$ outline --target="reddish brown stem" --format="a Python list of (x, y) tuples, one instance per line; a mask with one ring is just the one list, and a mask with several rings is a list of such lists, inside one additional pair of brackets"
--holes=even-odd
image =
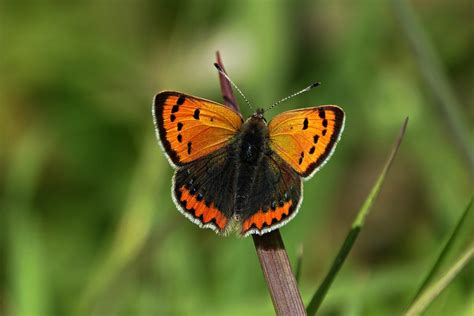
[[(276, 230), (261, 236), (257, 235), (252, 235), (256, 250), (275, 310), (277, 315), (306, 315), (306, 311), (298, 289), (296, 280), (291, 268), (288, 256), (282, 239), (279, 230)], [(239, 112), (239, 107), (230, 84), (223, 75), (219, 74), (221, 89), (225, 104)], [(217, 52), (217, 63), (225, 70), (219, 52)]]
[[(240, 112), (240, 109), (233, 92), (231, 85), (227, 79), (220, 73), (219, 74), (219, 78), (221, 89), (221, 90), (225, 105), (234, 109), (235, 111)], [(216, 52), (216, 56), (217, 62), (221, 67), (224, 72), (226, 72), (221, 59), (220, 54), (219, 52)]]
[(269, 290), (275, 310), (278, 315), (306, 315), (306, 311), (300, 294), (298, 289), (296, 280), (292, 271), (287, 253), (279, 231), (278, 229), (261, 236), (257, 235), (253, 235), (253, 240)]

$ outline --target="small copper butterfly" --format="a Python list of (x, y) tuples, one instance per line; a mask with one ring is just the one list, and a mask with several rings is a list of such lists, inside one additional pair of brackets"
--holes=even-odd
[[(242, 236), (253, 234), (261, 235), (283, 226), (296, 216), (303, 198), (303, 179), (309, 179), (326, 163), (334, 151), (344, 127), (344, 112), (340, 107), (333, 105), (326, 105), (293, 110), (276, 115), (267, 125), (263, 109), (259, 109), (245, 121), (239, 112), (219, 103), (175, 91), (164, 91), (155, 96), (152, 109), (157, 136), (171, 165), (176, 169), (172, 181), (172, 197), (179, 211), (194, 223), (203, 228), (209, 228), (220, 234), (225, 234), (237, 228)], [(310, 90), (314, 85), (302, 91)]]

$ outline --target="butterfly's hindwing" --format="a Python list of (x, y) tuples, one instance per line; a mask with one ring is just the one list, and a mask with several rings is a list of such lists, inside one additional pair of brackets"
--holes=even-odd
[(233, 201), (235, 193), (235, 185), (236, 165), (234, 152), (230, 144), (206, 156), (177, 169), (174, 177), (173, 194), (177, 206), (182, 213), (188, 218), (201, 227), (210, 228), (219, 233), (224, 234), (231, 218), (233, 214)]
[(270, 147), (282, 158), (300, 175), (305, 178), (310, 177), (327, 161), (333, 152), (343, 130), (344, 124), (344, 113), (342, 109), (336, 106), (328, 105), (324, 106), (288, 111), (278, 115), (269, 123), (270, 139)]
[(250, 234), (262, 234), (278, 228), (290, 221), (296, 214), (300, 205), (301, 200), (302, 182), (300, 176), (287, 164), (283, 160), (273, 153), (270, 153), (262, 158), (255, 177), (248, 200), (247, 208), (242, 215), (242, 225), (241, 234), (247, 236)]
[(207, 100), (176, 92), (167, 91), (157, 94), (154, 101), (153, 110), (154, 118), (157, 134), (171, 162), (176, 166), (180, 166), (205, 156), (225, 146), (229, 141), (239, 130), (243, 121), (240, 114), (223, 105)]

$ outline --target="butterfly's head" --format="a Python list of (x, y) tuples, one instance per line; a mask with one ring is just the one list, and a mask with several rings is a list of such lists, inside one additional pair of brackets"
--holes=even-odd
[(265, 118), (264, 117), (264, 110), (260, 108), (258, 109), (257, 109), (255, 113), (254, 113), (249, 117), (248, 118), (245, 123), (249, 126), (253, 126), (258, 128), (262, 128), (267, 125), (267, 122)]
[(262, 108), (258, 108), (254, 114), (251, 116), (256, 119), (261, 119), (265, 120), (264, 115), (264, 109)]

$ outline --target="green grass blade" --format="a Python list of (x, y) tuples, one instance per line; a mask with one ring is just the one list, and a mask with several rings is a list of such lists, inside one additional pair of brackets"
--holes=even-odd
[(51, 308), (51, 288), (48, 282), (48, 273), (46, 267), (48, 258), (45, 246), (45, 239), (42, 231), (40, 218), (33, 202), (40, 180), (41, 175), (50, 147), (50, 143), (40, 128), (32, 127), (30, 131), (17, 141), (11, 153), (7, 158), (7, 162), (5, 170), (4, 198), (0, 200), (0, 247), (4, 233), (6, 242), (5, 257), (0, 257), (0, 268), (4, 262), (6, 266), (5, 283), (0, 282), (0, 292), (7, 291), (0, 294), (0, 314), (2, 314), (2, 301), (4, 297), (6, 303), (11, 303), (17, 315), (48, 315)]
[(443, 68), (436, 51), (424, 30), (413, 8), (408, 0), (391, 0), (394, 10), (399, 20), (399, 24), (407, 37), (413, 49), (420, 72), (429, 90), (437, 102), (435, 103), (442, 114), (443, 121), (451, 131), (449, 134), (453, 139), (468, 163), (470, 169), (471, 175), (474, 175), (474, 153), (472, 150), (472, 144), (469, 135), (469, 129), (466, 121), (466, 117), (461, 109), (463, 108), (456, 97), (447, 77), (446, 72)]
[(155, 192), (159, 191), (164, 180), (159, 180), (155, 177), (150, 177), (149, 174), (160, 174), (166, 165), (156, 163), (156, 153), (155, 140), (151, 138), (144, 141), (141, 155), (135, 168), (135, 172), (131, 181), (129, 192), (124, 202), (124, 209), (110, 248), (103, 254), (95, 270), (88, 277), (85, 288), (77, 301), (77, 305), (74, 314), (81, 315), (89, 314), (95, 303), (100, 300), (102, 296), (114, 279), (118, 277), (143, 248), (150, 235), (152, 229), (153, 217), (156, 211), (154, 203)]
[(410, 307), (406, 313), (407, 316), (411, 316), (418, 315), (422, 314), (426, 309), (437, 297), (453, 280), (462, 270), (469, 262), (474, 256), (474, 246), (471, 245), (470, 247), (452, 267), (448, 271), (445, 275), (434, 284), (425, 291)]
[(462, 214), (457, 224), (445, 245), (442, 250), (433, 266), (425, 278), (413, 299), (412, 303), (417, 300), (420, 295), (426, 287), (432, 280), (435, 275), (439, 270), (454, 242), (457, 238), (461, 229), (460, 229), (466, 221), (469, 213), (472, 208), (473, 200), (471, 196), (471, 200)]
[(308, 315), (315, 315), (318, 310), (332, 283), (343, 264), (354, 244), (374, 201), (378, 195), (391, 165), (401, 144), (408, 122), (408, 118), (406, 118), (400, 132), (396, 142), (386, 162), (382, 171), (364, 203), (360, 209), (344, 242), (332, 264), (331, 268), (318, 289), (313, 296), (307, 307), (307, 311)]
[(318, 310), (330, 287), (337, 274), (342, 266), (354, 243), (360, 231), (360, 227), (356, 227), (351, 229), (348, 234), (333, 263), (328, 273), (325, 278), (316, 292), (313, 296), (310, 302), (307, 307), (307, 315), (315, 315)]

